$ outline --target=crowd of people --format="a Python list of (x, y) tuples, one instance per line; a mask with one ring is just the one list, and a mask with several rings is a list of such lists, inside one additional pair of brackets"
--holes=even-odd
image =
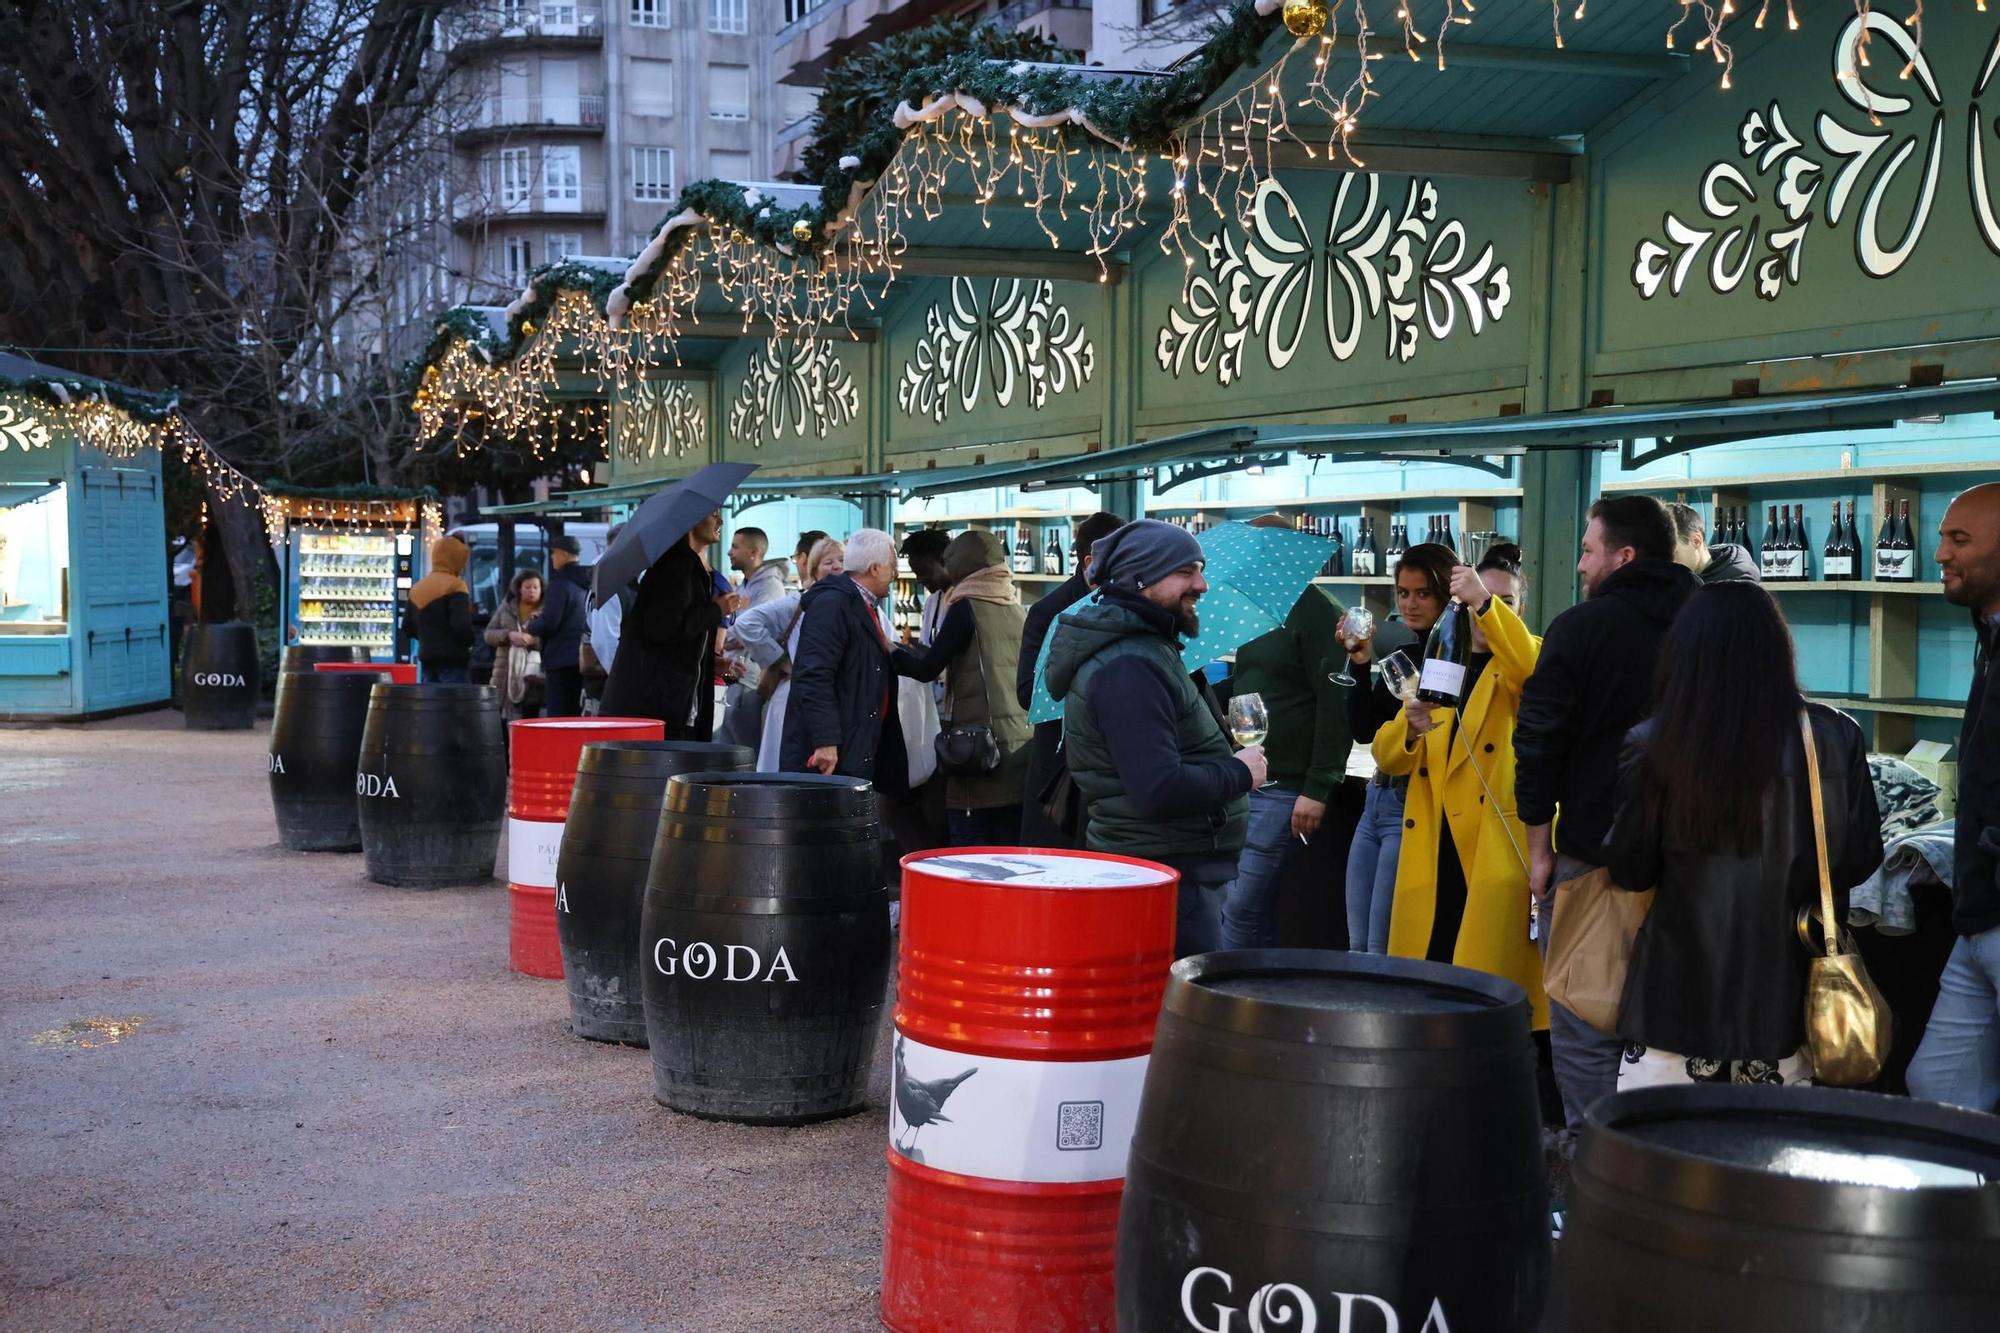
[[(740, 587), (709, 570), (721, 516), (710, 515), (629, 588), (592, 609), (572, 550), (557, 538), (549, 578), (521, 575), (487, 631), (504, 695), (532, 707), (515, 683), (532, 668), (551, 716), (578, 707), (578, 646), (605, 671), (603, 712), (662, 718), (670, 737), (724, 738), (757, 750), (759, 768), (866, 778), (880, 791), (890, 832), (901, 849), (998, 845), (1075, 848), (1158, 861), (1180, 872), (1176, 952), (1280, 945), (1279, 884), (1316, 838), (1347, 842), (1320, 891), (1342, 903), (1349, 949), (1454, 963), (1512, 979), (1528, 993), (1544, 1046), (1550, 1116), (1574, 1127), (1591, 1101), (1614, 1088), (1672, 1080), (1794, 1082), (1813, 1077), (1804, 1056), (1807, 971), (1824, 862), (1839, 902), (1883, 863), (1882, 830), (1864, 735), (1852, 717), (1804, 697), (1789, 628), (1745, 551), (1707, 543), (1699, 514), (1640, 494), (1592, 504), (1576, 561), (1584, 596), (1536, 634), (1526, 619), (1522, 550), (1502, 541), (1470, 566), (1438, 542), (1408, 547), (1393, 567), (1395, 614), (1359, 625), (1320, 586), (1306, 585), (1283, 624), (1247, 643), (1214, 645), (1227, 669), (1188, 671), (1182, 649), (1200, 633), (1207, 560), (1196, 537), (1176, 525), (1098, 513), (1075, 525), (1075, 572), (1023, 611), (1004, 543), (985, 530), (914, 532), (900, 553), (925, 595), (915, 641), (901, 642), (890, 610), (899, 552), (883, 530), (802, 534), (787, 569), (757, 528), (738, 529), (727, 556)], [(1990, 1111), (2000, 1096), (2000, 708), (1986, 706), (2000, 615), (2000, 486), (1979, 486), (1949, 507), (1937, 551), (1945, 598), (1972, 611), (1980, 643), (1960, 746), (1953, 952), (1908, 1079), (1914, 1093)], [(1613, 894), (1651, 895), (1616, 989), (1601, 1012), (1567, 989), (1551, 999), (1547, 961), (1560, 914)], [(1447, 616), (1470, 631), (1463, 676), (1449, 703), (1399, 686)], [(1269, 712), (1266, 742), (1238, 747), (1224, 718), (1228, 698), (1255, 693)], [(1061, 709), (1058, 719), (1030, 723), (1038, 683)], [(1358, 741), (1373, 761), (1366, 782), (1348, 775)], [(457, 633), (456, 612), (431, 612), (418, 623)], [(717, 679), (729, 682), (724, 721), (711, 719)]]

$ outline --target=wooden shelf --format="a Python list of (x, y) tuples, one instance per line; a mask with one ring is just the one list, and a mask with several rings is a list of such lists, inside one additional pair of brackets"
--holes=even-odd
[(1073, 522), (1089, 515), (1079, 515), (1066, 510), (1046, 510), (1017, 508), (988, 512), (942, 514), (924, 517), (897, 518), (894, 522), (893, 527), (919, 529), (998, 521), (1056, 521)]
[(1501, 499), (1520, 498), (1523, 492), (1517, 487), (1485, 488), (1283, 497), (1270, 499), (1203, 502), (1173, 502), (1157, 499), (1149, 500), (1145, 507), (1146, 513), (1169, 512), (1201, 512), (1231, 510), (1270, 510), (1437, 501), (1454, 502), (1472, 499)]
[(2000, 463), (1943, 462), (1839, 469), (1826, 469), (1720, 477), (1668, 477), (1649, 479), (1625, 479), (1605, 483), (1603, 492), (1637, 492), (1747, 489), (1848, 480), (1865, 482), (1888, 479), (1987, 474), (2000, 474)]
[(1891, 714), (1900, 716), (1954, 719), (1962, 719), (1964, 714), (1963, 705), (1937, 700), (1912, 698), (1902, 699), (1881, 699), (1849, 694), (1815, 694), (1808, 695), (1811, 701), (1850, 711)]
[(1775, 593), (1791, 591), (1810, 592), (1838, 592), (1940, 595), (1943, 585), (1939, 581), (1887, 582), (1867, 580), (1843, 581), (1777, 581), (1764, 583), (1765, 590)]

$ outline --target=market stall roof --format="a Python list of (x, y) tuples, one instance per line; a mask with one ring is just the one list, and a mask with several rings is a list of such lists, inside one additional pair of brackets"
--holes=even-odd
[(135, 417), (157, 423), (173, 413), (179, 405), (178, 393), (152, 393), (43, 363), (24, 356), (0, 350), (0, 389), (19, 389), (51, 402), (62, 404), (95, 398), (108, 402)]

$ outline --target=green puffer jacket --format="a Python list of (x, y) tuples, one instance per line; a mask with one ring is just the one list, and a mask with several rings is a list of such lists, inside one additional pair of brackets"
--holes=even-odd
[(1053, 697), (1064, 704), (1064, 748), (1067, 765), (1088, 806), (1089, 850), (1148, 858), (1197, 856), (1210, 853), (1235, 854), (1245, 845), (1249, 801), (1239, 788), (1199, 812), (1163, 814), (1142, 809), (1122, 780), (1089, 699), (1092, 678), (1113, 660), (1135, 656), (1154, 666), (1169, 693), (1175, 721), (1174, 745), (1182, 766), (1210, 766), (1206, 785), (1218, 789), (1237, 780), (1233, 774), (1218, 781), (1212, 774), (1218, 761), (1239, 770), (1213, 707), (1182, 665), (1177, 641), (1133, 609), (1108, 596), (1079, 606), (1057, 619), (1045, 674)]

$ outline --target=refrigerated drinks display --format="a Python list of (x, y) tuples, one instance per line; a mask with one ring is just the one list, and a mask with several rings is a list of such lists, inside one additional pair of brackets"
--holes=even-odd
[(373, 657), (386, 659), (394, 655), (398, 605), (396, 536), (389, 532), (294, 528), (296, 611), (293, 618), (299, 644), (362, 647)]

